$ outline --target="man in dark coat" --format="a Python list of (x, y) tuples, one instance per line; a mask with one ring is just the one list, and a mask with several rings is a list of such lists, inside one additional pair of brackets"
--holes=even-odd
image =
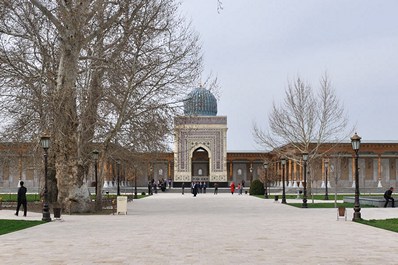
[(394, 205), (394, 197), (393, 199), (392, 194), (394, 189), (393, 187), (389, 187), (391, 188), (384, 193), (384, 197), (386, 201), (384, 207), (387, 207), (389, 201), (393, 202), (392, 203), (392, 207), (396, 207)]
[(17, 207), (15, 215), (18, 216), (19, 210), (21, 205), (23, 205), (24, 211), (24, 216), (28, 215), (27, 214), (27, 201), (26, 197), (27, 189), (28, 188), (24, 187), (24, 182), (22, 181), (20, 181), (20, 188), (18, 189), (17, 206)]
[(197, 182), (195, 184), (194, 182), (193, 189), (193, 195), (195, 198), (198, 192), (199, 186), (199, 184)]

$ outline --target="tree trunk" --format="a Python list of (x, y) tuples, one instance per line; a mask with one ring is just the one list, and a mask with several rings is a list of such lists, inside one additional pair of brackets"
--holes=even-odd
[(70, 37), (68, 44), (63, 47), (58, 71), (57, 84), (57, 89), (54, 100), (54, 122), (55, 126), (54, 131), (55, 163), (58, 192), (58, 201), (68, 209), (78, 212), (85, 212), (90, 210), (91, 202), (87, 185), (83, 181), (84, 172), (81, 158), (80, 145), (78, 139), (78, 122), (76, 102), (76, 91), (75, 85), (77, 74), (77, 64), (80, 48), (78, 45), (73, 43), (74, 39), (78, 43), (77, 39)]

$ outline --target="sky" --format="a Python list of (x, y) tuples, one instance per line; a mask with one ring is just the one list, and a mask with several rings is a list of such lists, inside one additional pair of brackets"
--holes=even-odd
[(322, 75), (326, 72), (347, 114), (351, 126), (355, 126), (357, 132), (364, 141), (398, 140), (398, 1), (392, 0), (222, 0), (223, 9), (217, 12), (217, 0), (183, 0), (180, 9), (181, 15), (191, 22), (194, 29), (200, 36), (204, 61), (204, 76), (211, 73), (217, 77), (220, 88), (220, 95), (218, 101), (218, 115), (227, 116), (228, 122), (227, 147), (228, 151), (258, 151), (264, 148), (255, 143), (252, 132), (254, 122), (264, 129), (268, 130), (268, 118), (273, 102), (277, 104), (282, 103), (288, 82), (297, 78), (298, 76), (316, 88)]

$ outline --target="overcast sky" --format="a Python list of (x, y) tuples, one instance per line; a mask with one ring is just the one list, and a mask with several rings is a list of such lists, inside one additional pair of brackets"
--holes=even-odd
[(351, 125), (356, 124), (357, 131), (363, 140), (398, 140), (398, 1), (394, 0), (252, 0), (222, 0), (224, 9), (217, 13), (217, 0), (182, 0), (181, 11), (192, 23), (193, 27), (200, 34), (204, 54), (205, 74), (213, 72), (218, 78), (221, 91), (218, 103), (218, 115), (228, 116), (228, 150), (261, 150), (260, 146), (256, 145), (252, 135), (253, 122), (267, 129), (268, 116), (273, 102), (282, 103), (287, 82), (299, 76), (314, 86), (318, 86), (320, 77), (326, 71), (348, 115)]

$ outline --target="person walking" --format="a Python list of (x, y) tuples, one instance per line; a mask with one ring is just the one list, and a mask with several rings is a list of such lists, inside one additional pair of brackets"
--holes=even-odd
[(389, 187), (391, 188), (389, 189), (384, 193), (384, 197), (386, 201), (384, 207), (386, 208), (388, 205), (389, 201), (391, 201), (392, 207), (395, 207), (394, 202), (394, 197), (393, 199), (392, 194), (394, 189), (393, 187)]
[(157, 191), (158, 185), (157, 181), (154, 181), (153, 184), (153, 188), (151, 189), (153, 189), (155, 194), (157, 194)]
[(26, 218), (27, 212), (27, 199), (26, 197), (27, 189), (28, 188), (24, 187), (24, 182), (22, 181), (20, 181), (20, 188), (18, 189), (17, 202), (17, 206), (15, 215), (18, 216), (19, 210), (21, 205), (23, 205), (24, 211), (24, 215)]
[(230, 186), (230, 190), (232, 195), (234, 194), (235, 190), (235, 185), (233, 181)]
[(218, 193), (218, 183), (214, 183), (214, 195), (217, 195)]
[(242, 195), (242, 185), (240, 182), (238, 185), (238, 189), (239, 195)]
[(197, 181), (195, 184), (194, 182), (193, 191), (193, 195), (195, 198), (198, 193), (199, 185)]

